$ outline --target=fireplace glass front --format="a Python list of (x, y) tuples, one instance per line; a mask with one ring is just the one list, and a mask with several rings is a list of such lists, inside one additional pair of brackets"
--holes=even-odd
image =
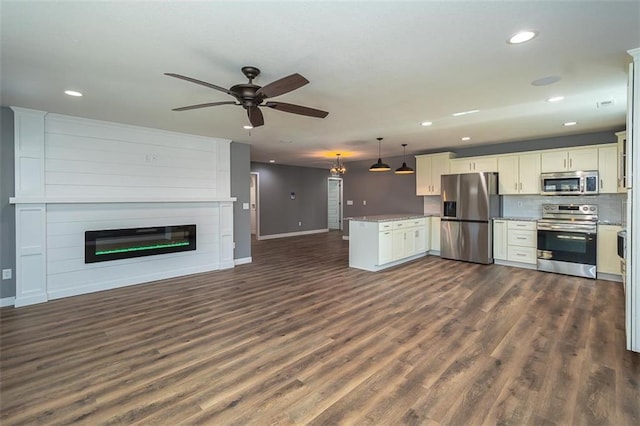
[(85, 263), (89, 263), (161, 254), (196, 250), (196, 225), (178, 225), (176, 226), (168, 226), (137, 228), (85, 231)]

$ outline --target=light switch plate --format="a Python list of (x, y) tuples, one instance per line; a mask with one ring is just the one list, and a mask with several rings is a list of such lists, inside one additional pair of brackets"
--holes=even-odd
[(347, 200), (347, 205), (353, 205), (353, 203), (354, 205), (353, 200)]
[(7, 280), (12, 278), (12, 269), (3, 269), (2, 272), (2, 280)]
[(249, 203), (243, 203), (243, 210), (249, 210)]

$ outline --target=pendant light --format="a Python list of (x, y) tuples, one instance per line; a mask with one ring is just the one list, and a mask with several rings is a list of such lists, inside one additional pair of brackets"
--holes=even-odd
[(401, 167), (395, 170), (395, 174), (413, 174), (414, 170), (406, 165), (406, 148), (407, 144), (405, 143), (400, 145), (404, 146), (403, 147), (403, 162)]
[(330, 170), (331, 174), (335, 176), (340, 175), (346, 173), (346, 168), (340, 159), (340, 153), (336, 153), (337, 158), (336, 161)]
[(379, 137), (380, 138), (377, 138), (379, 145), (379, 157), (377, 163), (373, 164), (368, 170), (372, 172), (387, 171), (391, 170), (389, 165), (386, 164), (382, 162), (380, 153), (381, 147), (381, 142), (383, 138)]

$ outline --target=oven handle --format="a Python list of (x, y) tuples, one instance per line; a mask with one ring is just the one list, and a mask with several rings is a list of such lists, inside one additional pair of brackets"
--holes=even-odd
[(572, 232), (576, 232), (588, 234), (597, 232), (597, 228), (587, 225), (572, 225), (566, 224), (558, 225), (540, 224), (536, 225), (538, 230), (547, 231)]

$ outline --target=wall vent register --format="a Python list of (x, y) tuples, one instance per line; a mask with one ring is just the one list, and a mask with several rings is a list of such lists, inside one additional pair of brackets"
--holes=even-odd
[(162, 254), (196, 250), (196, 225), (186, 225), (120, 229), (85, 231), (85, 263), (92, 263)]

